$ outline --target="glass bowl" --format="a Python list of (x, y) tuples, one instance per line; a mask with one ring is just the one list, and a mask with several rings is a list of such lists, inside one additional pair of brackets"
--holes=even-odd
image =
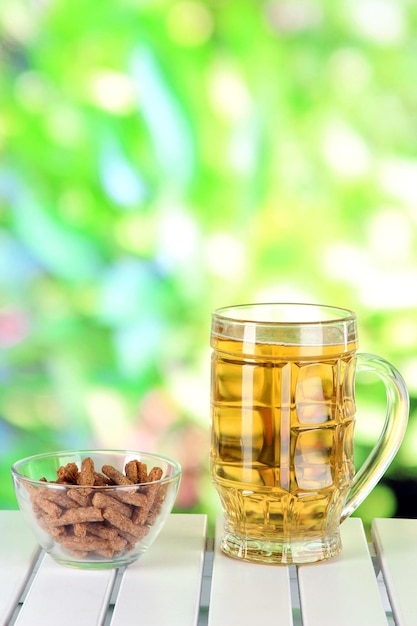
[(103, 569), (124, 566), (136, 561), (149, 547), (156, 538), (173, 507), (180, 483), (182, 470), (179, 462), (157, 454), (123, 450), (81, 450), (77, 451), (61, 451), (30, 456), (14, 463), (11, 468), (15, 492), (20, 509), (27, 520), (42, 548), (56, 561), (64, 565), (85, 569)]

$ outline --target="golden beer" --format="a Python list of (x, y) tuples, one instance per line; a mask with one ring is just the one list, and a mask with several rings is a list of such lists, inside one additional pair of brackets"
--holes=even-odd
[(321, 322), (314, 321), (301, 332), (299, 323), (269, 321), (264, 310), (260, 322), (247, 322), (243, 310), (237, 322), (217, 320), (212, 329), (212, 375), (211, 398), (212, 434), (210, 460), (212, 479), (220, 497), (226, 521), (221, 546), (228, 555), (249, 560), (281, 563), (310, 562), (333, 556), (341, 550), (339, 527), (345, 502), (355, 476), (353, 443), (355, 416), (354, 386), (357, 344), (355, 319), (334, 323), (329, 315)]

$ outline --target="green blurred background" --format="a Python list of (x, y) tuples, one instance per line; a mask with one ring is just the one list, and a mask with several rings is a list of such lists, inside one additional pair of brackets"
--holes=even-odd
[[(211, 520), (220, 507), (207, 473), (209, 426), (209, 327), (212, 308), (240, 302), (267, 300), (305, 301), (345, 306), (358, 312), (362, 350), (387, 357), (404, 375), (411, 395), (410, 425), (404, 443), (388, 473), (358, 511), (365, 521), (375, 516), (417, 515), (417, 126), (417, 4), (411, 0), (102, 0), (1, 0), (0, 13), (0, 508), (15, 507), (8, 466), (20, 456), (58, 448), (115, 447), (157, 450), (179, 459), (185, 469), (177, 510), (208, 512)], [(365, 381), (358, 386), (357, 463), (363, 459), (377, 436), (385, 401), (380, 385)]]

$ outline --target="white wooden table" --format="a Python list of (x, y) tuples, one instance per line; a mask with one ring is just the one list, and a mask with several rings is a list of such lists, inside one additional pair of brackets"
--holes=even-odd
[[(368, 543), (360, 520), (352, 517), (342, 525), (343, 551), (340, 556), (321, 564), (298, 566), (267, 566), (239, 562), (223, 555), (218, 549), (218, 540), (206, 537), (206, 515), (171, 515), (164, 529), (149, 550), (137, 563), (120, 570), (80, 571), (55, 564), (50, 557), (39, 550), (18, 511), (0, 511), (0, 626), (134, 626), (252, 626), (259, 623), (286, 626), (417, 626), (417, 520), (376, 519), (373, 525), (373, 545)], [(220, 534), (222, 521), (217, 521), (216, 536)]]

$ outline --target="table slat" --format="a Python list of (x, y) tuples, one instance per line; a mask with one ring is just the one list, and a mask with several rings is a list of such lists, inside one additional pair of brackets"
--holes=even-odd
[(379, 591), (362, 523), (359, 518), (351, 518), (342, 523), (341, 530), (343, 549), (340, 555), (322, 563), (299, 566), (298, 573), (301, 606), (304, 626), (377, 626), (387, 626), (388, 622)]
[(290, 571), (288, 567), (248, 563), (231, 558), (222, 553), (219, 546), (223, 527), (223, 521), (220, 516), (216, 521), (216, 535), (208, 625), (213, 626), (253, 626), (253, 624), (278, 624), (282, 626), (293, 626), (291, 601), (290, 580)]
[[(156, 541), (140, 560), (117, 574), (117, 570), (85, 571), (63, 567), (44, 554), (38, 559), (39, 549), (20, 511), (0, 511), (0, 624), (58, 626), (124, 626), (139, 623), (149, 626), (198, 626), (206, 536), (207, 519), (205, 515), (171, 515)], [(339, 556), (323, 563), (295, 567), (262, 565), (242, 562), (224, 555), (219, 548), (223, 521), (221, 517), (217, 518), (208, 626), (251, 626), (255, 623), (278, 623), (282, 626), (300, 625), (309, 626), (387, 626), (388, 622), (385, 612), (361, 520), (353, 517), (342, 524), (343, 553)], [(417, 570), (417, 520), (378, 519), (373, 522), (372, 532), (395, 620), (396, 626), (416, 626), (417, 594), (414, 589)], [(16, 607), (26, 587), (24, 602), (19, 611)], [(383, 590), (388, 613), (390, 608)], [(294, 592), (291, 599), (291, 584)]]
[(107, 612), (109, 600), (114, 581), (116, 570), (92, 570), (88, 571), (69, 568), (55, 563), (50, 556), (45, 554), (34, 577), (33, 582), (19, 614), (15, 622), (16, 626), (33, 626), (38, 623), (44, 626), (91, 626), (102, 623)]
[(372, 533), (394, 616), (397, 626), (415, 626), (417, 622), (417, 588), (416, 584), (417, 574), (417, 519), (384, 519), (373, 520)]
[(0, 522), (0, 624), (7, 624), (20, 598), (33, 566), (39, 553), (38, 545), (35, 538), (28, 530), (27, 523), (19, 511), (1, 511)]
[(196, 626), (198, 619), (206, 537), (207, 516), (203, 515), (174, 514), (170, 516), (154, 543), (138, 561), (127, 568), (122, 580), (112, 618), (111, 626), (126, 626), (130, 624), (142, 624), (148, 626)]

